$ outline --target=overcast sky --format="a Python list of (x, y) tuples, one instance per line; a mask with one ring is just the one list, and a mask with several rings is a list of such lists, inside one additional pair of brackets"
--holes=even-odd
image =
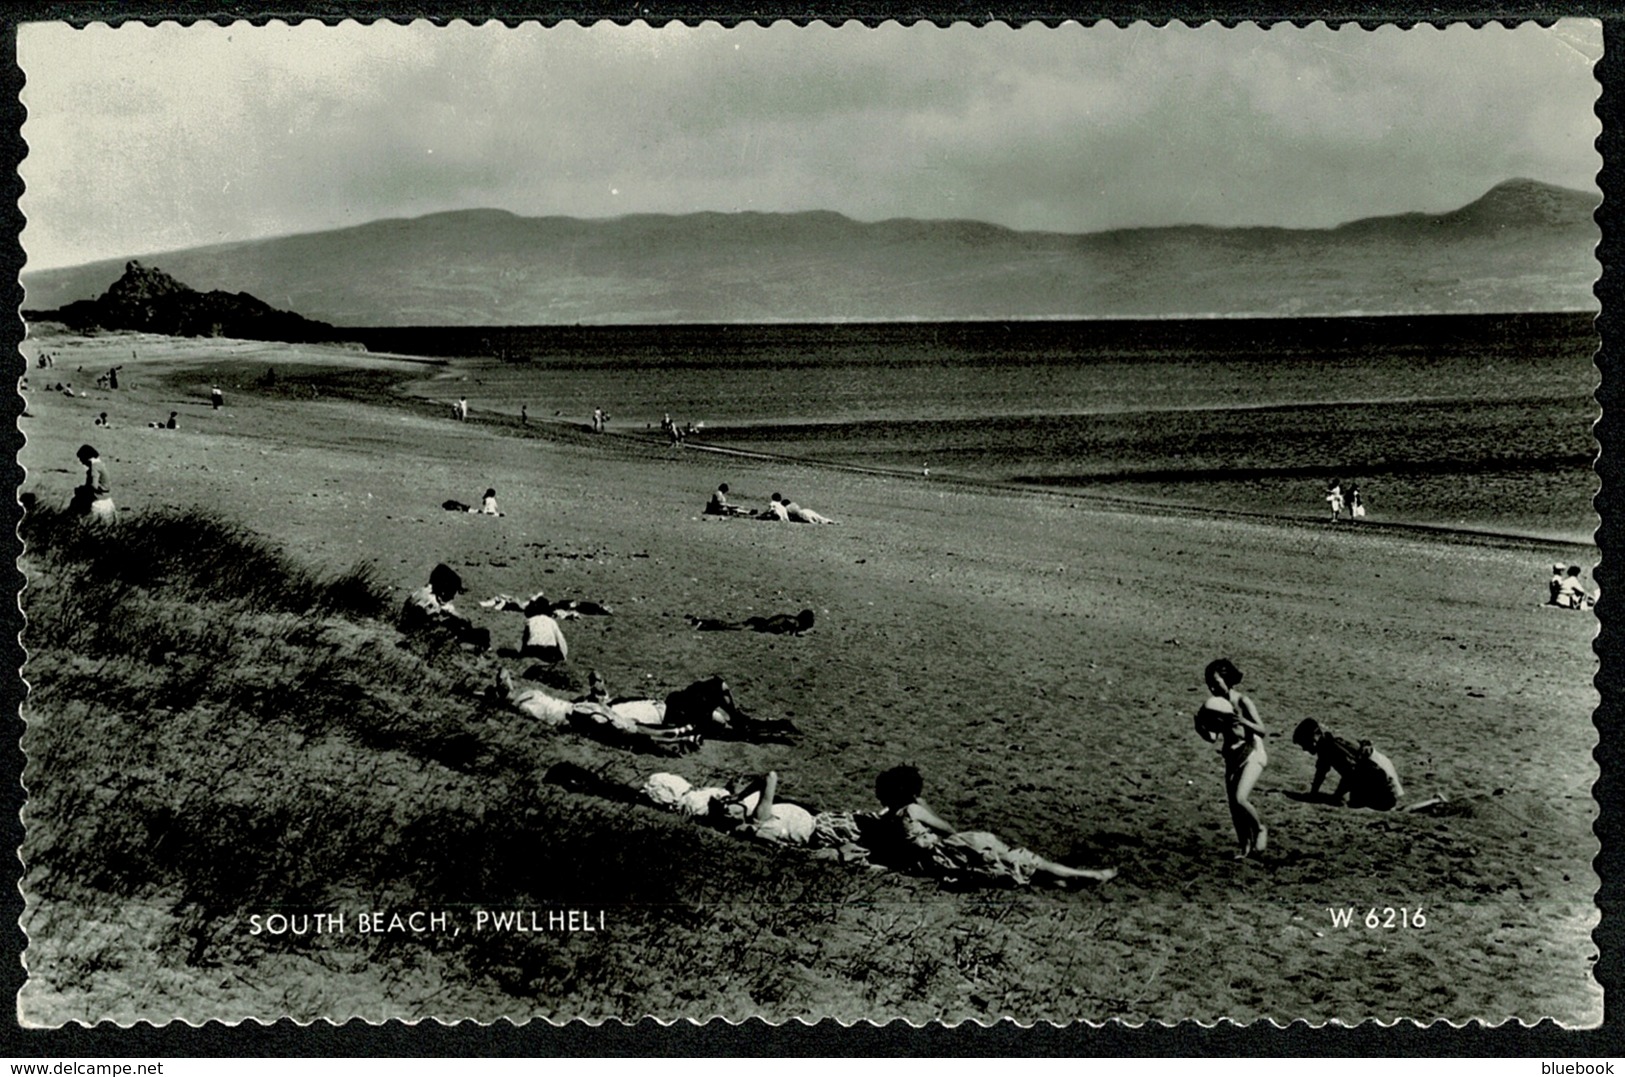
[(526, 215), (614, 216), (637, 212), (836, 210), (856, 218), (974, 218), (1018, 228), (1076, 232), (1181, 222), (1325, 227), (1365, 215), (1455, 209), (1501, 180), (1519, 176), (1594, 190), (1599, 25), (1573, 20), (1554, 27), (1399, 29), (1112, 27), (718, 27), (429, 25), (103, 26), (22, 25), (17, 36), (29, 153), (21, 168), (29, 268), (41, 268), (470, 207), (498, 207)]

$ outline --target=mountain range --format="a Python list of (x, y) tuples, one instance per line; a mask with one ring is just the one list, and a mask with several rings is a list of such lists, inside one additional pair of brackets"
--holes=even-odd
[[(833, 212), (634, 215), (610, 219), (523, 217), (501, 210), (461, 210), (305, 234), (140, 255), (196, 287), (254, 294), (275, 307), (341, 326), (712, 323), (1212, 316), (1276, 317), (1359, 314), (1582, 311), (1595, 309), (1597, 195), (1520, 178), (1503, 182), (1459, 210), (1360, 219), (1332, 228), (1171, 226), (1076, 234), (1024, 232), (975, 221), (897, 219), (865, 224)], [(122, 259), (22, 274), (29, 309), (55, 308), (100, 295), (125, 267)]]

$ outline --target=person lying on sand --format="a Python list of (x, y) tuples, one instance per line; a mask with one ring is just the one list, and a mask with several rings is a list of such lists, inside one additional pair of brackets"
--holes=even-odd
[(834, 524), (834, 521), (812, 510), (804, 509), (792, 500), (784, 499), (781, 503), (786, 519), (790, 522), (817, 524)]
[(801, 732), (789, 719), (770, 720), (758, 719), (745, 712), (737, 705), (725, 680), (719, 675), (714, 675), (668, 695), (665, 700), (664, 723), (668, 726), (691, 726), (703, 735), (715, 739), (761, 742), (786, 742)]
[(1195, 715), (1195, 727), (1198, 734), (1218, 748), (1224, 760), (1227, 798), (1239, 845), (1236, 859), (1244, 859), (1267, 848), (1267, 829), (1250, 801), (1250, 794), (1268, 759), (1263, 740), (1267, 733), (1250, 698), (1235, 690), (1243, 675), (1227, 658), (1213, 660), (1205, 669), (1204, 678), (1211, 695)]
[(572, 701), (558, 698), (540, 689), (518, 687), (507, 670), (499, 667), (491, 697), (528, 717), (554, 728), (566, 726), (600, 742), (641, 751), (677, 755), (699, 748), (702, 739), (692, 728), (667, 726), (663, 722), (665, 706), (645, 700), (615, 701), (588, 699)]
[(455, 609), (452, 601), (456, 595), (466, 590), (458, 573), (442, 563), (435, 566), (425, 587), (409, 596), (399, 617), (398, 628), (408, 636), (433, 632), (446, 632), (459, 643), (483, 651), (490, 648), (490, 630), (475, 627), (470, 620)]
[(553, 616), (554, 608), (543, 592), (538, 592), (522, 602), (504, 594), (480, 602), (481, 607), (521, 613), (525, 620), (518, 656), (551, 663), (565, 662), (568, 657), (568, 646), (557, 619)]
[(803, 806), (778, 800), (779, 775), (774, 770), (764, 774), (740, 778), (729, 787), (715, 786), (696, 787), (680, 775), (664, 772), (651, 775), (638, 791), (641, 798), (654, 806), (690, 817), (742, 836), (775, 844), (822, 849), (841, 849), (841, 859), (866, 859), (869, 851), (863, 845), (866, 824), (879, 819), (878, 814), (835, 811), (815, 812)]
[(731, 517), (749, 516), (749, 512), (741, 507), (732, 505), (728, 500), (729, 485), (723, 481), (711, 496), (703, 510), (704, 515)]
[(737, 779), (729, 785), (696, 785), (675, 772), (656, 772), (638, 784), (622, 784), (570, 761), (550, 766), (542, 780), (573, 792), (591, 795), (617, 802), (652, 806), (742, 836), (778, 844), (801, 846), (846, 860), (867, 860), (869, 851), (862, 844), (866, 826), (879, 818), (876, 813), (819, 812), (777, 800), (778, 775), (774, 772)]
[(811, 631), (815, 620), (814, 610), (804, 609), (797, 614), (777, 614), (769, 616), (751, 616), (742, 621), (736, 622), (685, 615), (685, 620), (698, 631), (752, 631), (773, 634), (786, 634), (799, 636)]
[(1310, 798), (1318, 797), (1323, 783), (1332, 770), (1338, 774), (1338, 784), (1329, 797), (1330, 802), (1351, 807), (1388, 811), (1394, 809), (1404, 797), (1404, 791), (1392, 762), (1367, 740), (1356, 744), (1321, 727), (1315, 719), (1308, 718), (1300, 722), (1293, 733), (1292, 742), (1317, 758), (1316, 769), (1309, 793)]
[(782, 522), (788, 522), (788, 516), (784, 504), (780, 498), (780, 494), (776, 492), (770, 496), (769, 506), (755, 515), (755, 519), (772, 520)]
[(941, 818), (920, 799), (924, 781), (915, 766), (900, 765), (879, 773), (874, 790), (885, 809), (873, 836), (880, 846), (873, 850), (879, 858), (902, 869), (947, 880), (1026, 884), (1044, 883), (1066, 887), (1087, 881), (1104, 882), (1116, 876), (1115, 868), (1093, 869), (1075, 868), (1052, 861), (1024, 848), (1013, 848), (990, 832), (960, 831)]

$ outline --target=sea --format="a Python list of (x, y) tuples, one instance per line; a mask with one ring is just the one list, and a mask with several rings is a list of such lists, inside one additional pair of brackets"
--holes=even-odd
[(587, 425), (595, 407), (609, 413), (609, 432), (662, 441), (661, 419), (695, 427), (688, 444), (956, 481), (996, 484), (1240, 513), (1309, 518), (1329, 515), (1328, 486), (1359, 487), (1371, 523), (1426, 525), (1589, 545), (1599, 521), (1593, 508), (1598, 338), (1591, 313), (1130, 321), (364, 328), (344, 331), (371, 350), (451, 359), (449, 367), (407, 388), (447, 403), (465, 394), (476, 415), (515, 421), (522, 405), (531, 419)]

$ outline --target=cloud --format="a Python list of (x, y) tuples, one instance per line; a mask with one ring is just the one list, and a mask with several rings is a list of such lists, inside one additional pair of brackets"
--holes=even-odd
[(69, 27), (32, 23), (19, 28), (18, 55), (26, 76), (25, 246), (34, 265), (60, 264), (471, 206), (582, 216), (717, 209), (834, 209), (860, 218), (961, 216), (1024, 228), (1072, 231), (1179, 222), (1320, 226), (1375, 213), (1453, 208), (1513, 174), (1588, 187), (1598, 167), (1593, 67), (1602, 43), (1597, 24), (1571, 20), (1555, 27), (1398, 28), (1042, 27), (687, 26), (396, 24)]

